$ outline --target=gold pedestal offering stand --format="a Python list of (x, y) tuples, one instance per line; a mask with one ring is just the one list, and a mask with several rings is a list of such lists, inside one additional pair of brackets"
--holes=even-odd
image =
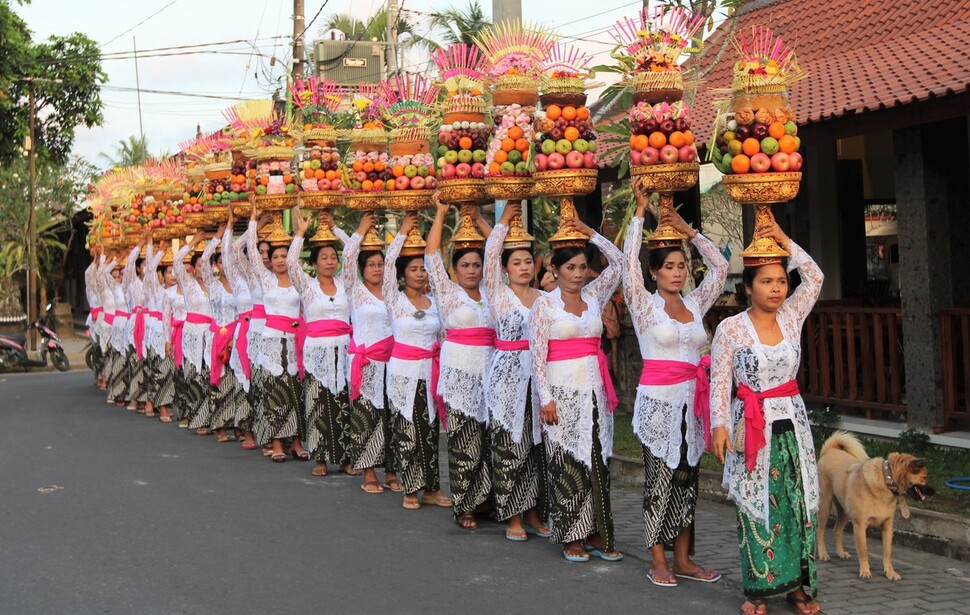
[[(485, 188), (485, 183), (483, 179), (452, 179), (439, 182), (439, 198), (444, 202), (455, 204), (460, 208), (466, 205), (477, 207), (489, 201)], [(475, 248), (480, 248), (484, 245), (485, 239), (477, 230), (471, 216), (461, 212), (459, 226), (452, 240), (456, 249)]]
[[(733, 201), (743, 204), (749, 204), (755, 206), (755, 229), (770, 222), (770, 209), (772, 204), (790, 201), (798, 195), (802, 172), (776, 172), (738, 175), (725, 175), (722, 179), (727, 194)], [(755, 266), (778, 263), (784, 258), (789, 256), (788, 252), (780, 247), (773, 238), (755, 238), (741, 254), (745, 266)]]
[(325, 220), (325, 212), (339, 206), (344, 199), (339, 192), (329, 191), (311, 192), (301, 193), (299, 200), (301, 207), (311, 211), (318, 211), (317, 226), (317, 232), (307, 240), (310, 245), (321, 245), (334, 243), (339, 240)]
[[(673, 210), (674, 193), (688, 190), (697, 184), (699, 177), (699, 163), (695, 162), (651, 165), (637, 165), (631, 167), (631, 176), (639, 179), (641, 187), (647, 192), (659, 194), (660, 215)], [(651, 249), (680, 246), (687, 236), (668, 225), (659, 225), (646, 240)]]
[(574, 202), (574, 197), (590, 194), (596, 189), (598, 172), (596, 169), (556, 169), (558, 170), (536, 172), (533, 176), (535, 183), (534, 194), (556, 198), (560, 201), (560, 223), (557, 232), (549, 239), (549, 243), (556, 248), (584, 246), (589, 238), (581, 233), (574, 232), (565, 228), (567, 222), (577, 217)]

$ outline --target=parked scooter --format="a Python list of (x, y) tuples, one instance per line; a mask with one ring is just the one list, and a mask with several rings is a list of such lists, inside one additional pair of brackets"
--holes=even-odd
[(31, 322), (26, 329), (28, 333), (32, 330), (36, 330), (40, 336), (39, 359), (33, 359), (27, 354), (27, 334), (0, 334), (0, 370), (23, 367), (25, 372), (32, 367), (46, 367), (48, 363), (48, 357), (55, 368), (62, 372), (70, 369), (69, 361), (62, 347), (60, 338), (51, 328), (51, 320), (53, 316), (52, 306), (48, 304), (45, 315)]

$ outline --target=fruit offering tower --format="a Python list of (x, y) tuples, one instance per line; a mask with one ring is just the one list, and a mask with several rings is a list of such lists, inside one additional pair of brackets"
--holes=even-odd
[(431, 144), (432, 126), (439, 120), (434, 107), (441, 88), (420, 75), (404, 74), (382, 83), (381, 111), (390, 130), (389, 158), (388, 165), (392, 176), (385, 183), (388, 205), (392, 209), (405, 211), (423, 209), (431, 206), (431, 197), (437, 185)]
[(476, 39), (487, 60), (487, 72), (492, 83), (492, 117), (494, 126), (486, 157), (485, 177), (487, 194), (492, 198), (510, 200), (526, 199), (531, 196), (534, 184), (532, 177), (533, 126), (543, 62), (555, 44), (556, 37), (548, 30), (508, 22), (494, 26)]
[(439, 71), (440, 79), (445, 96), (441, 105), (442, 121), (437, 138), (437, 174), (441, 199), (446, 202), (480, 204), (487, 199), (484, 189), (485, 165), (491, 130), (487, 120), (488, 103), (484, 94), (486, 88), (485, 57), (476, 46), (457, 44), (436, 51), (433, 57)]
[(586, 103), (586, 84), (595, 75), (588, 67), (591, 58), (574, 47), (557, 45), (550, 52), (542, 66), (541, 95), (542, 110), (536, 114), (534, 139), (540, 149), (535, 158), (535, 194), (557, 198), (560, 202), (560, 228), (549, 240), (554, 247), (584, 245), (587, 239), (583, 234), (568, 230), (569, 222), (576, 217), (573, 197), (588, 194), (596, 189), (598, 171), (597, 166), (595, 135)]
[[(612, 34), (620, 47), (614, 55), (633, 90), (633, 106), (627, 114), (631, 128), (630, 147), (631, 174), (644, 192), (659, 193), (661, 214), (673, 208), (673, 193), (693, 188), (699, 177), (699, 166), (691, 126), (690, 109), (682, 99), (687, 81), (679, 62), (682, 56), (697, 53), (702, 46), (697, 34), (704, 22), (702, 17), (681, 8), (659, 7), (651, 11), (645, 8), (636, 19), (624, 18), (615, 25)], [(679, 245), (687, 237), (669, 226), (659, 226), (647, 239), (651, 249)]]
[[(749, 33), (734, 37), (734, 46), (740, 57), (735, 66), (730, 98), (719, 104), (719, 111), (714, 130), (714, 140), (709, 149), (714, 165), (725, 174), (722, 180), (729, 197), (737, 202), (756, 205), (756, 226), (766, 222), (771, 204), (789, 201), (797, 195), (801, 174), (802, 159), (795, 115), (790, 105), (787, 90), (790, 84), (807, 75), (798, 68), (793, 49), (765, 28), (756, 27)], [(754, 266), (779, 261), (788, 254), (771, 239), (755, 239), (742, 254), (745, 266)]]
[(342, 190), (348, 204), (352, 209), (365, 210), (381, 209), (385, 184), (389, 177), (387, 146), (387, 134), (380, 120), (379, 88), (371, 84), (359, 84), (353, 93), (350, 114), (353, 127), (349, 132), (350, 145), (340, 168)]

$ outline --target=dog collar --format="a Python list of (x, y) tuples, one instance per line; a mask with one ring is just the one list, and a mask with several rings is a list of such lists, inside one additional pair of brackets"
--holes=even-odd
[(891, 492), (898, 495), (898, 490), (890, 471), (889, 459), (884, 459), (882, 466), (884, 478), (886, 485)]

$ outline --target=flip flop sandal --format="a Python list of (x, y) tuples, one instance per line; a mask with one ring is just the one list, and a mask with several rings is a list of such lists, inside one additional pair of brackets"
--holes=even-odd
[(247, 450), (255, 450), (258, 446), (254, 443), (243, 443), (241, 447), (242, 449)]
[(380, 485), (378, 481), (369, 481), (362, 484), (361, 488), (365, 493), (370, 494), (379, 494), (384, 492), (384, 488)]
[[(811, 596), (807, 594), (802, 598), (795, 598), (790, 595), (786, 596), (786, 600), (796, 614), (803, 615), (803, 612), (798, 605), (802, 605), (806, 608), (813, 602), (818, 602)], [(815, 614), (822, 613), (822, 610), (819, 604), (819, 610), (814, 612)]]
[[(668, 587), (673, 588), (678, 586), (678, 583), (674, 574), (670, 572), (657, 572), (649, 571), (646, 576), (650, 582), (659, 587)], [(660, 579), (668, 579), (674, 582), (671, 583), (665, 583), (658, 580)]]
[(396, 479), (391, 481), (386, 481), (383, 486), (393, 492), (399, 493), (403, 491), (403, 487), (399, 480)]
[[(754, 607), (754, 614), (758, 615), (758, 612), (763, 606), (765, 610), (761, 611), (762, 615), (767, 612), (765, 600), (759, 599), (746, 599), (746, 603), (751, 603)], [(744, 613), (743, 604), (741, 612)]]
[(343, 474), (350, 476), (359, 476), (363, 475), (363, 472), (359, 470), (355, 470), (355, 469), (351, 467), (350, 470), (347, 470), (342, 466), (339, 471)]
[(540, 538), (549, 538), (553, 535), (549, 530), (543, 532), (531, 526), (525, 525), (525, 530), (527, 534), (531, 534), (536, 536)]
[(524, 542), (528, 541), (528, 533), (527, 531), (522, 534), (518, 534), (514, 533), (510, 530), (506, 530), (505, 536), (507, 540), (514, 542)]
[(285, 463), (287, 456), (285, 453), (272, 453), (271, 456), (271, 460), (276, 463)]
[(172, 423), (172, 418), (168, 416), (159, 416), (158, 418), (159, 422), (168, 424)]
[(315, 467), (311, 470), (311, 475), (317, 477), (325, 477), (329, 476), (329, 470), (325, 467), (319, 469)]
[(224, 435), (220, 436), (217, 436), (216, 441), (219, 443), (227, 443), (231, 440), (230, 439), (228, 435)]
[(402, 504), (403, 508), (410, 510), (417, 510), (421, 508), (421, 504), (420, 501), (416, 501), (410, 502), (405, 499)]
[(614, 555), (609, 555), (599, 549), (593, 548), (588, 548), (588, 555), (598, 557), (605, 561), (612, 562), (621, 561), (624, 557), (623, 553), (618, 552)]
[(563, 556), (566, 561), (576, 563), (584, 563), (589, 561), (590, 557), (588, 553), (585, 553), (581, 555), (573, 553), (570, 553), (563, 549)]
[[(674, 573), (675, 576), (679, 578), (706, 583), (712, 583), (717, 581), (721, 578), (721, 574), (714, 570), (709, 570), (700, 565), (698, 571), (693, 574)], [(708, 574), (706, 573), (712, 573), (715, 575), (709, 578), (700, 575)]]
[(439, 496), (431, 497), (425, 494), (422, 499), (422, 503), (428, 505), (432, 505), (440, 507), (449, 508), (453, 506), (452, 500), (444, 496)]

